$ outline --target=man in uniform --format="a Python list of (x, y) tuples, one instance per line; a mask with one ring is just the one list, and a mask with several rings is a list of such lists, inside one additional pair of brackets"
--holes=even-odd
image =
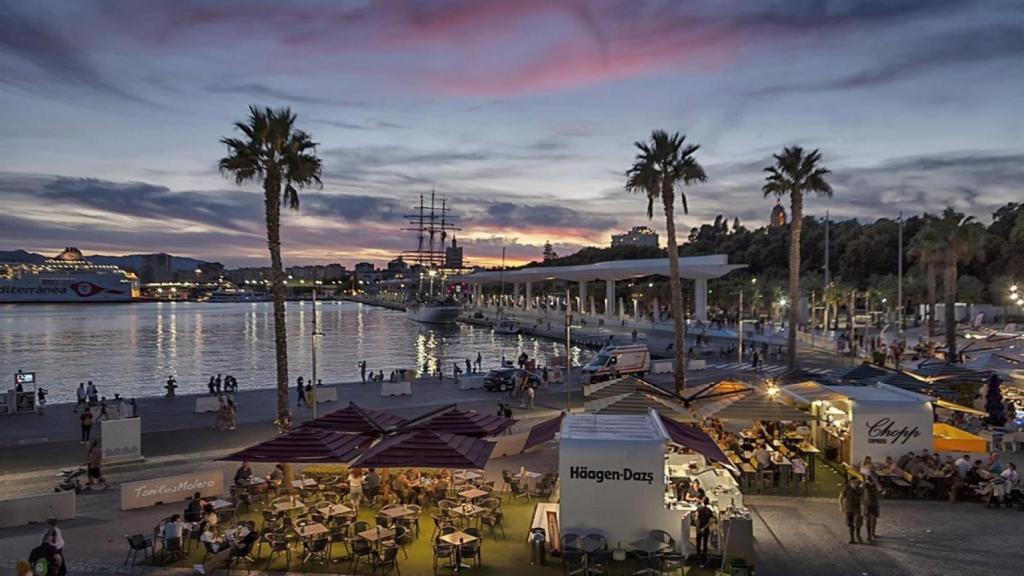
[(868, 482), (863, 486), (862, 507), (862, 514), (867, 530), (867, 539), (869, 543), (877, 538), (875, 533), (877, 521), (879, 514), (879, 491), (876, 485), (872, 482)]
[(850, 478), (844, 487), (840, 495), (840, 505), (849, 529), (850, 537), (849, 543), (854, 544), (862, 541), (860, 530), (862, 525), (861, 507), (862, 503), (863, 491), (860, 479), (856, 478)]

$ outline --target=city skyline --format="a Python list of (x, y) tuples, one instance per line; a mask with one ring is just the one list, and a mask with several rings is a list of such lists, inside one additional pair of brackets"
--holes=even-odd
[(647, 222), (644, 199), (623, 193), (623, 173), (633, 159), (632, 143), (657, 128), (683, 132), (704, 147), (697, 153), (710, 180), (687, 190), (691, 215), (678, 215), (681, 241), (692, 227), (722, 214), (756, 227), (765, 224), (775, 200), (760, 198), (761, 170), (786, 143), (821, 149), (836, 192), (833, 200), (811, 199), (808, 215), (866, 219), (941, 210), (946, 204), (988, 221), (994, 208), (1021, 197), (1024, 84), (1024, 7), (996, 0), (976, 3), (908, 1), (887, 3), (783, 2), (754, 7), (716, 3), (383, 2), (366, 5), (243, 3), (31, 3), (0, 1), (0, 119), (6, 128), (0, 136), (0, 191), (6, 203), (0, 247), (49, 253), (71, 244), (88, 253), (164, 252), (223, 262), (230, 267), (266, 265), (261, 198), (254, 187), (237, 188), (215, 170), (232, 122), (244, 119), (248, 104), (293, 107), (300, 127), (312, 133), (324, 162), (324, 190), (302, 193), (302, 211), (283, 216), (284, 252), (287, 264), (384, 262), (415, 246), (414, 236), (394, 233), (420, 197), (435, 188), (455, 205), (463, 230), (456, 234), (472, 262), (493, 266), (506, 245), (510, 264), (538, 259), (547, 240), (562, 254), (586, 245), (607, 245), (611, 234), (648, 224), (664, 235), (663, 217)]

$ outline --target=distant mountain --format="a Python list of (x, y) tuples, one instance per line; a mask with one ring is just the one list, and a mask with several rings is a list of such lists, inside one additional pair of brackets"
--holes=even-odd
[(38, 264), (45, 261), (46, 257), (39, 254), (29, 252), (19, 249), (20, 250), (8, 251), (0, 251), (0, 261), (5, 262), (13, 262), (34, 264)]
[[(140, 254), (122, 256), (88, 255), (84, 257), (89, 261), (96, 264), (118, 266), (122, 268), (140, 271), (142, 267), (143, 258), (148, 255)], [(12, 251), (0, 251), (0, 262), (41, 263), (50, 257), (56, 256), (56, 254), (47, 256), (19, 249)], [(187, 271), (202, 267), (208, 264), (207, 262), (187, 257), (171, 256), (170, 264), (172, 271)]]

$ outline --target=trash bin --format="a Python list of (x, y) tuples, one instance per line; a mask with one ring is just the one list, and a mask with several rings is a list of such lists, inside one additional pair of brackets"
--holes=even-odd
[(531, 554), (531, 565), (544, 565), (546, 560), (546, 532), (544, 528), (531, 528), (530, 538)]

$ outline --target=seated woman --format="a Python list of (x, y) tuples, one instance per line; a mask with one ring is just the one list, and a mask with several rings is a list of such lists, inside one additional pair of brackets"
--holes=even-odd
[(276, 464), (272, 472), (266, 477), (268, 490), (276, 494), (282, 486), (284, 479), (284, 472), (282, 464)]
[(201, 531), (200, 541), (207, 547), (211, 554), (215, 554), (220, 551), (225, 549), (230, 546), (222, 537), (216, 535), (214, 531), (214, 527), (206, 522), (203, 522), (200, 529)]

